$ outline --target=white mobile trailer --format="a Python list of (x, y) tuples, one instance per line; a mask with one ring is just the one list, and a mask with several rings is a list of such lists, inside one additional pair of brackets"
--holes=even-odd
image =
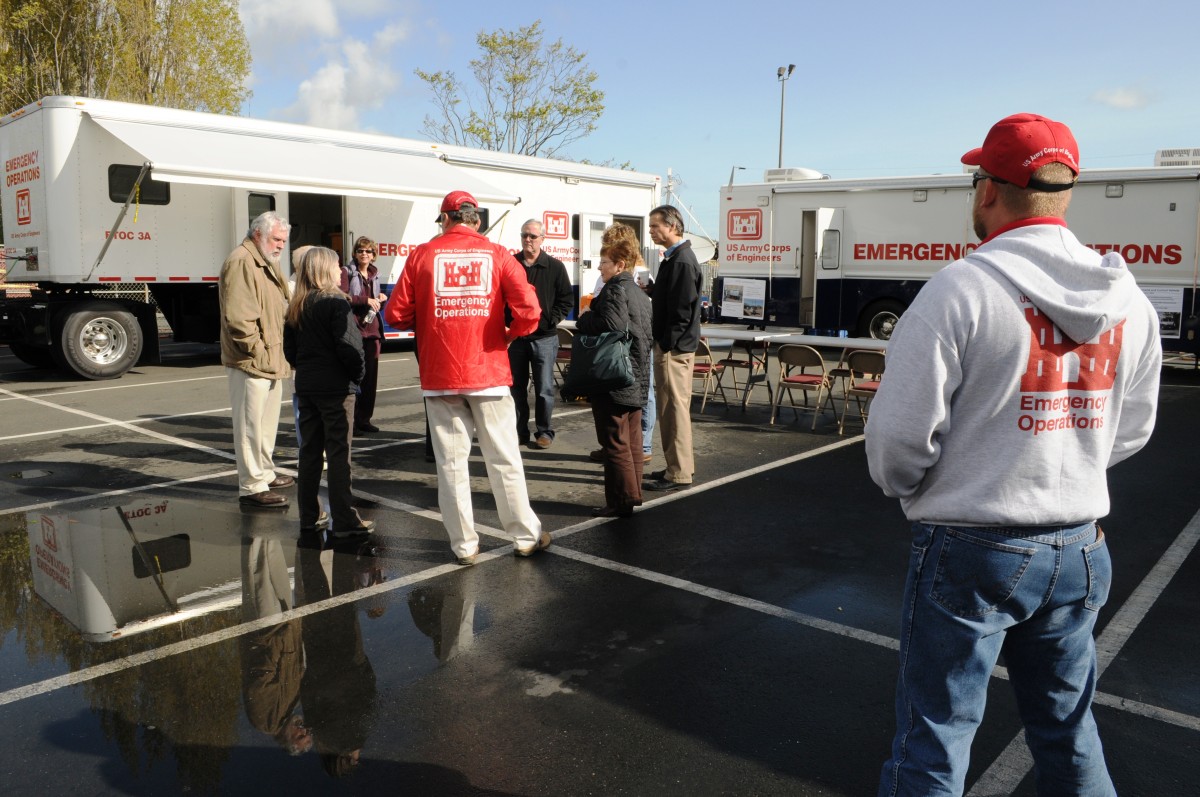
[[(770, 171), (767, 176), (786, 178), (722, 188), (720, 209), (723, 227), (714, 303), (720, 303), (727, 283), (738, 297), (752, 281), (766, 294), (765, 323), (829, 330), (847, 330), (854, 336), (884, 338), (930, 275), (978, 246), (971, 219), (973, 192), (970, 174), (845, 180), (811, 179), (817, 173), (794, 170)], [(1200, 232), (1200, 169), (1193, 167), (1082, 170), (1067, 215), (1067, 223), (1080, 240), (1101, 252), (1116, 251), (1123, 255), (1139, 284), (1159, 309), (1164, 349), (1194, 353), (1200, 351), (1197, 311), (1197, 237)]]
[[(9, 283), (33, 284), (32, 298), (6, 298), (0, 305), (0, 338), (21, 358), (38, 366), (55, 364), (86, 378), (112, 378), (158, 355), (156, 304), (179, 341), (215, 342), (219, 336), (217, 285), (222, 261), (244, 236), (250, 220), (265, 210), (275, 210), (292, 222), (291, 247), (307, 244), (331, 246), (349, 263), (354, 239), (364, 234), (378, 243), (377, 265), (387, 292), (395, 282), (411, 249), (436, 235), (440, 198), (453, 189), (469, 190), (482, 204), (488, 236), (513, 250), (520, 247), (519, 228), (527, 218), (543, 221), (547, 231), (545, 249), (568, 264), (573, 284), (594, 285), (600, 232), (615, 219), (631, 224), (644, 242), (648, 212), (659, 202), (660, 179), (653, 175), (568, 162), (451, 147), (421, 141), (75, 97), (48, 97), (0, 119), (0, 159), (6, 167), (0, 200)], [(106, 295), (115, 285), (144, 284), (155, 301)]]

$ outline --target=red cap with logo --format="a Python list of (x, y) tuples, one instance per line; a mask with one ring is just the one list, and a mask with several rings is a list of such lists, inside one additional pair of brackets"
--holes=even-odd
[[(445, 213), (458, 212), (463, 206), (468, 204), (478, 208), (479, 205), (476, 199), (469, 193), (465, 191), (457, 190), (451, 192), (445, 196), (441, 204), (440, 213)], [(437, 220), (440, 221), (440, 214)]]
[(1045, 183), (1031, 177), (1041, 167), (1054, 162), (1066, 164), (1077, 176), (1079, 172), (1078, 146), (1070, 130), (1066, 125), (1035, 114), (1011, 115), (996, 123), (989, 131), (982, 146), (966, 153), (960, 160), (964, 164), (982, 167), (987, 173), (1020, 187), (1044, 191), (1061, 191), (1072, 187), (1074, 183)]

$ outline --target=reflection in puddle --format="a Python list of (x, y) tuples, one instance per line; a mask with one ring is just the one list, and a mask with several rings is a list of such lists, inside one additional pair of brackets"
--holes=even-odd
[(42, 478), (53, 474), (51, 471), (41, 470), (34, 469), (36, 470), (26, 470), (15, 472), (8, 474), (8, 478), (15, 479), (33, 479)]
[[(177, 499), (131, 499), (122, 505), (96, 509), (28, 512), (26, 519), (33, 584), (36, 593), (75, 627), (88, 642), (112, 640), (237, 606), (242, 598), (242, 566), (237, 538), (267, 533), (280, 537), (292, 528), (280, 514), (247, 512), (235, 515)], [(294, 541), (280, 539), (279, 544), (294, 548)]]

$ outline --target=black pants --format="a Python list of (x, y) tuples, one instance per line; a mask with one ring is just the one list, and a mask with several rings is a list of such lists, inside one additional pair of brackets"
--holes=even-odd
[(365, 356), (365, 375), (360, 384), (360, 392), (354, 410), (354, 424), (356, 428), (366, 425), (372, 420), (375, 408), (378, 379), (379, 361), (382, 341), (378, 338), (364, 338), (362, 342)]
[(340, 529), (360, 525), (361, 519), (352, 504), (350, 455), (351, 451), (352, 429), (356, 396), (352, 394), (298, 394), (301, 444), (299, 458), (297, 494), (302, 529), (315, 526), (320, 512), (319, 497), (323, 452), (327, 463), (327, 478), (330, 509), (333, 529)]

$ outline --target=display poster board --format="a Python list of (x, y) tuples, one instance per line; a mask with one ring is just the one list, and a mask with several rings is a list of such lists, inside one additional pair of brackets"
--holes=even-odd
[(766, 280), (735, 278), (724, 278), (722, 293), (721, 315), (725, 317), (751, 319), (760, 321), (764, 318), (765, 310)]
[(1142, 286), (1142, 289), (1159, 315), (1160, 333), (1161, 338), (1179, 339), (1181, 335), (1181, 328), (1183, 317), (1183, 303), (1184, 291), (1183, 287), (1159, 286)]

